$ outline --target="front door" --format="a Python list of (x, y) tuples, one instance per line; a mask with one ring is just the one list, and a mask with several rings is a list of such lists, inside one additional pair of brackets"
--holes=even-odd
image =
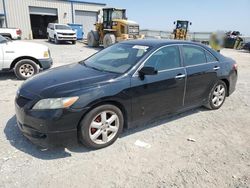
[(153, 67), (159, 72), (155, 75), (146, 75), (142, 80), (137, 73), (131, 78), (131, 84), (132, 106), (133, 121), (138, 123), (147, 121), (148, 120), (160, 116), (164, 114), (174, 112), (183, 107), (183, 101), (186, 75), (185, 70), (182, 66), (180, 55), (179, 47), (177, 46), (169, 46), (163, 47), (154, 53), (151, 57), (147, 59), (144, 65), (146, 67)]

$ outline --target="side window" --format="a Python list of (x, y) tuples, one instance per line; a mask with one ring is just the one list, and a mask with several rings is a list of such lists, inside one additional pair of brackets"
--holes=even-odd
[(214, 62), (218, 61), (217, 58), (216, 58), (210, 53), (206, 51), (205, 54), (206, 52), (206, 56), (207, 62)]
[(183, 46), (183, 52), (185, 61), (185, 65), (187, 66), (200, 64), (208, 62), (206, 60), (206, 56), (204, 50), (202, 48), (191, 46)]
[(181, 60), (179, 50), (180, 49), (176, 46), (168, 46), (170, 47), (165, 47), (159, 50), (155, 53), (148, 59), (144, 65), (145, 66), (155, 67), (155, 69), (159, 71), (164, 70), (170, 69), (177, 68), (181, 66)]

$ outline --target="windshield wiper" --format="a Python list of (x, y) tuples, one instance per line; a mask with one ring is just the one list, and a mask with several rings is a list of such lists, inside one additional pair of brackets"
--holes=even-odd
[(82, 62), (79, 62), (82, 64), (86, 67), (96, 70), (103, 72), (108, 72), (118, 74), (122, 74), (117, 72), (116, 72), (105, 69), (94, 67), (91, 66), (86, 64), (83, 60)]
[(91, 68), (95, 70), (102, 71), (100, 72), (106, 71), (104, 69), (100, 69), (96, 67), (93, 67), (88, 65), (83, 61), (79, 63), (83, 64), (85, 67)]

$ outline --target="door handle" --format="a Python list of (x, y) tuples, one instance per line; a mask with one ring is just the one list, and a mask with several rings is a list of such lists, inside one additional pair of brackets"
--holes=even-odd
[(175, 76), (175, 79), (180, 79), (186, 77), (186, 75), (184, 74), (177, 74), (179, 75)]
[(217, 66), (212, 69), (216, 71), (220, 69), (220, 67), (218, 66)]

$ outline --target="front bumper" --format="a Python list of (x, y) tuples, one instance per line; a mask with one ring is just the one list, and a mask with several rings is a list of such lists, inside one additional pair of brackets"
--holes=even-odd
[(22, 124), (18, 121), (17, 120), (17, 124), (20, 130), (26, 138), (27, 138), (33, 143), (39, 146), (46, 148), (53, 146), (64, 145), (66, 145), (70, 143), (76, 143), (77, 141), (77, 131), (75, 130), (66, 131), (54, 132), (45, 132), (47, 133), (41, 132), (42, 131), (30, 127), (24, 124)]
[(44, 70), (48, 69), (53, 65), (53, 61), (52, 58), (49, 58), (45, 59), (40, 59), (38, 60), (40, 63), (42, 69)]
[(31, 96), (33, 94), (23, 96), (19, 94), (15, 100), (15, 106), (17, 123), (20, 130), (23, 134), (26, 137), (33, 143), (42, 147), (47, 147), (61, 145), (66, 145), (73, 142), (74, 144), (77, 140), (77, 128), (80, 121), (82, 117), (85, 112), (83, 110), (79, 111), (67, 109), (49, 110), (42, 110), (38, 111), (31, 109), (34, 104), (39, 100), (35, 96), (32, 101)]
[(76, 41), (77, 39), (77, 37), (73, 35), (73, 36), (68, 35), (70, 36), (64, 35), (59, 35), (58, 37), (57, 35), (57, 40), (60, 41)]

